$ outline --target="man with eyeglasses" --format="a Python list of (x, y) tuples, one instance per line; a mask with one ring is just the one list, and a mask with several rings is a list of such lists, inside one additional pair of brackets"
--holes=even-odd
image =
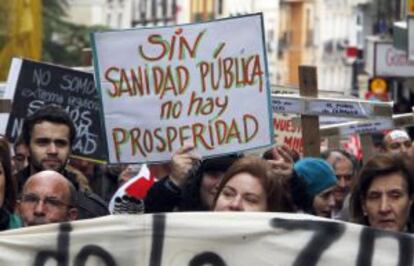
[(396, 154), (398, 153), (404, 156), (408, 156), (412, 145), (412, 141), (410, 137), (407, 133), (406, 131), (400, 129), (396, 129), (389, 132), (384, 136), (383, 143), (383, 147), (385, 151), (391, 153)]
[(45, 170), (47, 171), (42, 171), (32, 176), (25, 182), (21, 196), (18, 202), (17, 210), (23, 221), (23, 226), (29, 226), (53, 223), (76, 220), (78, 216), (78, 212), (75, 207), (76, 195), (76, 191), (73, 185), (64, 176), (57, 172), (52, 170)]
[(357, 166), (356, 163), (356, 159), (349, 153), (344, 150), (340, 149), (333, 149), (325, 152), (322, 156), (333, 168), (338, 181), (337, 185), (334, 190), (335, 204), (334, 210), (332, 214), (332, 218), (336, 219), (345, 220), (349, 220), (348, 203), (349, 199), (346, 200), (349, 194), (356, 171)]
[(78, 201), (77, 200), (78, 219), (85, 219), (103, 216), (109, 214), (106, 202), (90, 190), (86, 177), (78, 171), (76, 171), (69, 167), (68, 163), (76, 136), (76, 128), (71, 118), (67, 112), (59, 106), (51, 104), (41, 107), (32, 114), (25, 118), (22, 128), (22, 137), (28, 148), (29, 154), (29, 165), (14, 175), (18, 182), (18, 191), (21, 192), (24, 185), (31, 176), (43, 170), (53, 170), (59, 173), (76, 188)]

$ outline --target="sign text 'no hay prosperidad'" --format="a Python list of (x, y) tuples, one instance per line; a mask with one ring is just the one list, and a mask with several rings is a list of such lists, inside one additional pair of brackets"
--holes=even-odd
[(198, 152), (204, 156), (210, 156), (263, 147), (273, 144), (273, 129), (271, 121), (270, 94), (268, 80), (262, 14), (254, 14), (202, 23), (156, 28), (134, 29), (121, 31), (99, 32), (92, 35), (96, 81), (101, 92), (106, 135), (108, 142), (109, 161), (126, 163), (139, 162), (153, 162), (169, 160), (172, 153), (186, 142), (194, 143)]

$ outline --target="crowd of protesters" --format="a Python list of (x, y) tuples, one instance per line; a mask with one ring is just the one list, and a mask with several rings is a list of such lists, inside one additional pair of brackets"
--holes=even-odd
[[(157, 179), (143, 200), (145, 213), (185, 211), (251, 211), (305, 213), (331, 219), (336, 219), (392, 231), (414, 232), (412, 203), (414, 198), (414, 170), (411, 162), (414, 154), (414, 148), (407, 132), (399, 128), (387, 133), (383, 139), (381, 151), (366, 160), (363, 164), (347, 151), (340, 149), (324, 151), (320, 158), (309, 157), (303, 158), (296, 152), (284, 146), (272, 148), (260, 155), (230, 154), (213, 158), (203, 159), (192, 144), (186, 143), (174, 153), (169, 163), (150, 166), (151, 171), (156, 172)], [(109, 215), (108, 203), (116, 189), (137, 173), (138, 167), (123, 165), (100, 165), (78, 159), (71, 159), (72, 144), (76, 136), (76, 130), (67, 113), (58, 106), (49, 105), (40, 109), (25, 119), (20, 137), (13, 145), (4, 137), (0, 138), (0, 229), (4, 230), (21, 227), (91, 218)]]

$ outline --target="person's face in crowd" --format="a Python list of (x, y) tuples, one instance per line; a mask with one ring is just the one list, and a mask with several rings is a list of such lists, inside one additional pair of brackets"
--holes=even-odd
[(334, 194), (336, 205), (337, 207), (341, 208), (343, 204), (345, 198), (350, 190), (352, 182), (353, 174), (353, 167), (352, 162), (348, 159), (346, 157), (342, 156), (341, 158), (334, 163), (334, 168), (338, 181), (337, 185), (334, 190)]
[(70, 145), (70, 130), (68, 126), (63, 124), (52, 123), (47, 121), (42, 122), (34, 125), (31, 136), (29, 149), (30, 153), (30, 161), (34, 169), (38, 171), (43, 170), (50, 170), (61, 171), (65, 166), (69, 157), (71, 148)]
[(395, 153), (408, 154), (412, 145), (412, 143), (411, 139), (407, 136), (392, 137), (391, 134), (387, 134), (384, 139), (385, 143), (385, 147), (387, 152)]
[(315, 196), (313, 202), (313, 208), (316, 216), (327, 217), (325, 218), (330, 218), (332, 212), (335, 207), (335, 202), (334, 191), (335, 187), (331, 187), (327, 189), (326, 189)]
[(18, 212), (22, 219), (25, 226), (45, 224), (75, 220), (77, 216), (77, 212), (76, 209), (70, 206), (70, 192), (67, 180), (57, 172), (45, 171), (32, 176), (25, 184), (21, 198), (18, 204)]
[(266, 193), (263, 187), (258, 178), (248, 173), (239, 173), (234, 176), (229, 180), (220, 193), (217, 200), (214, 211), (267, 211), (267, 206)]
[(6, 181), (5, 171), (4, 170), (3, 165), (4, 164), (0, 163), (0, 207), (2, 207), (4, 202), (5, 193)]
[(26, 145), (24, 144), (20, 144), (15, 147), (15, 153), (13, 157), (13, 162), (14, 172), (17, 172), (21, 170), (27, 166), (28, 165), (28, 161), (29, 151)]
[(398, 173), (391, 173), (386, 175), (378, 176), (371, 183), (362, 202), (362, 206), (364, 214), (367, 217), (369, 225), (375, 228), (393, 231), (405, 231), (413, 199), (409, 197), (407, 184), (404, 178)]
[(200, 195), (203, 205), (210, 209), (213, 207), (214, 199), (216, 195), (217, 191), (217, 186), (224, 174), (224, 172), (218, 171), (211, 171), (209, 172), (205, 172), (203, 175), (200, 188)]

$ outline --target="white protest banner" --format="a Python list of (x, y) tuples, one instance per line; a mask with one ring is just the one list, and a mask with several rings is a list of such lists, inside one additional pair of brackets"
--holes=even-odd
[(349, 117), (369, 119), (373, 117), (390, 117), (392, 114), (392, 110), (393, 102), (385, 102), (369, 101), (357, 99), (346, 99), (324, 98), (318, 98), (302, 97), (278, 94), (272, 94), (272, 108), (274, 112), (285, 113), (291, 113), (309, 115), (328, 116)]
[(357, 121), (351, 121), (344, 123), (333, 124), (321, 126), (320, 130), (323, 136), (350, 135), (355, 133), (358, 134), (370, 133), (402, 127), (409, 127), (414, 125), (414, 117), (413, 113), (406, 113), (404, 114), (397, 114), (392, 116), (392, 118), (384, 119), (373, 119), (369, 121), (363, 121), (365, 120)]
[(274, 113), (299, 113), (297, 114), (304, 112), (305, 108), (304, 103), (300, 98), (279, 98), (272, 96), (272, 109)]
[(172, 153), (186, 141), (190, 141), (194, 143), (198, 152), (205, 156), (210, 156), (263, 147), (273, 144), (273, 130), (271, 122), (270, 91), (268, 80), (263, 31), (263, 21), (261, 13), (196, 24), (95, 33), (92, 36), (96, 80), (101, 93), (103, 105), (105, 129), (108, 142), (109, 161), (113, 163), (155, 162), (169, 160)]
[(389, 265), (412, 266), (414, 254), (412, 250), (414, 238), (411, 234), (404, 234), (382, 231), (354, 224), (335, 221), (307, 215), (279, 213), (210, 213), (180, 213), (145, 215), (119, 215), (68, 223), (39, 226), (7, 231), (0, 233), (0, 265), (38, 266), (55, 265), (153, 266), (202, 266), (209, 265), (220, 266), (229, 265), (246, 266), (250, 265), (267, 266), (282, 265), (312, 266)]
[(338, 124), (334, 124), (323, 126), (319, 129), (321, 130), (321, 135), (326, 136), (338, 136), (340, 135), (345, 136), (353, 134), (360, 134), (371, 133), (389, 129), (392, 129), (394, 126), (392, 119), (374, 119), (368, 122), (362, 121), (355, 121), (344, 123)]
[(380, 119), (376, 120), (371, 121), (373, 122), (359, 123), (360, 124), (351, 125), (347, 127), (340, 128), (340, 135), (350, 135), (355, 133), (358, 134), (362, 134), (376, 132), (393, 128), (393, 124), (392, 120), (388, 119)]

